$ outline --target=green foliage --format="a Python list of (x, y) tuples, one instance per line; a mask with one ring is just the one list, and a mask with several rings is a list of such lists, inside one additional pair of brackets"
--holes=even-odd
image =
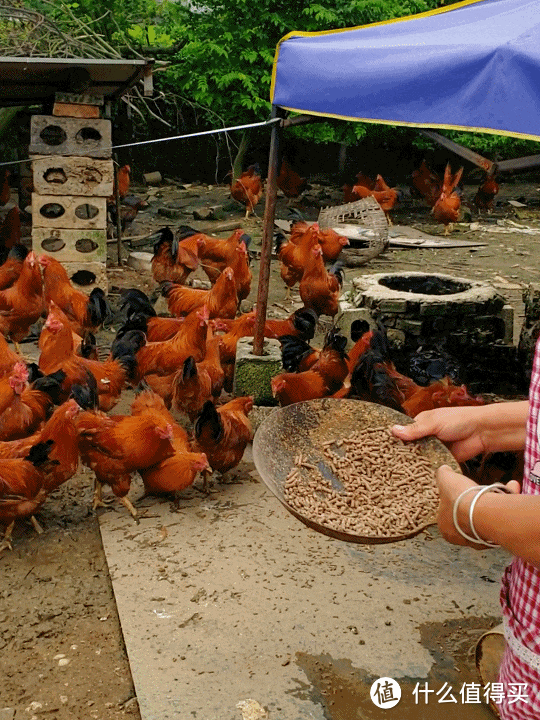
[[(244, 124), (269, 118), (271, 107), (269, 99), (272, 67), (276, 46), (281, 38), (292, 31), (314, 32), (359, 26), (424, 12), (453, 4), (445, 0), (290, 0), (286, 3), (276, 0), (205, 0), (201, 3), (179, 0), (78, 0), (64, 4), (55, 0), (27, 0), (27, 5), (47, 15), (68, 33), (74, 27), (72, 19), (76, 17), (126, 57), (131, 57), (133, 52), (167, 59), (167, 70), (155, 74), (155, 84), (167, 104), (172, 97), (177, 105), (171, 115), (173, 124), (183, 115), (182, 106), (191, 108), (197, 119), (208, 127)], [(372, 137), (379, 143), (413, 142), (417, 147), (433, 147), (432, 143), (407, 129), (389, 126), (330, 121), (291, 128), (290, 133), (319, 143), (338, 142), (352, 145)], [(494, 135), (444, 131), (454, 140), (490, 157), (509, 157), (536, 153), (537, 144)]]

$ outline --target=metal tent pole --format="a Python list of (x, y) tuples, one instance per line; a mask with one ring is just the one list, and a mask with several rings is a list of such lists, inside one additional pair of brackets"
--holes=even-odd
[[(269, 155), (268, 172), (266, 186), (266, 199), (263, 226), (256, 314), (254, 333), (253, 350), (254, 355), (263, 355), (264, 335), (268, 298), (273, 234), (277, 193), (277, 184), (279, 149), (281, 134), (281, 123), (274, 123), (272, 126)], [(283, 116), (283, 111), (276, 106), (272, 106), (272, 118)]]

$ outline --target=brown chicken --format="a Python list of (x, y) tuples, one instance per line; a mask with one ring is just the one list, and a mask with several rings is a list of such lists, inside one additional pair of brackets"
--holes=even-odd
[(424, 199), (429, 206), (433, 207), (440, 195), (443, 188), (443, 183), (440, 177), (430, 169), (424, 159), (419, 168), (412, 173), (412, 184), (414, 188)]
[(222, 406), (216, 408), (211, 401), (206, 402), (194, 425), (194, 431), (195, 439), (193, 445), (194, 450), (205, 453), (212, 470), (224, 474), (238, 465), (242, 458), (247, 444), (252, 441), (253, 431), (248, 415), (253, 406), (253, 396), (236, 397)]
[(468, 391), (465, 385), (455, 385), (451, 379), (447, 377), (441, 380), (435, 381), (426, 387), (419, 387), (415, 392), (402, 402), (402, 410), (411, 417), (415, 417), (421, 411), (444, 407), (478, 406), (486, 403), (480, 396), (471, 396)]
[(166, 298), (169, 311), (177, 317), (187, 315), (197, 309), (206, 306), (210, 318), (234, 318), (236, 314), (238, 303), (234, 273), (232, 267), (227, 267), (221, 274), (213, 287), (209, 290), (194, 289), (168, 282), (162, 284), (162, 293)]
[(154, 255), (151, 262), (153, 279), (157, 282), (171, 281), (180, 284), (184, 284), (190, 275), (199, 265), (198, 253), (204, 242), (201, 233), (179, 240), (177, 233), (176, 237), (168, 226), (158, 231), (158, 239), (154, 244)]
[[(139, 210), (148, 207), (148, 203), (145, 199), (132, 195), (123, 198), (120, 208), (120, 224), (122, 232), (125, 232), (131, 225), (137, 217)], [(107, 205), (108, 214), (115, 228), (117, 225), (117, 217), (116, 202), (108, 202)]]
[(177, 493), (192, 485), (197, 474), (210, 470), (205, 453), (192, 452), (186, 431), (178, 425), (161, 400), (154, 394), (146, 391), (140, 393), (132, 404), (131, 411), (134, 416), (144, 413), (146, 409), (150, 408), (154, 411), (160, 413), (163, 417), (172, 427), (172, 443), (174, 454), (155, 465), (139, 471), (147, 494)]
[(42, 280), (39, 266), (34, 253), (30, 252), (24, 260), (21, 274), (12, 286), (0, 291), (0, 332), (15, 343), (17, 351), (19, 352), (18, 343), (27, 336), (31, 325), (35, 323), (41, 315), (44, 309), (42, 290)]
[(286, 158), (283, 158), (277, 180), (277, 186), (283, 193), (287, 199), (287, 206), (294, 200), (296, 200), (311, 187), (305, 178), (301, 177), (292, 167), (289, 163)]
[(313, 309), (318, 315), (324, 314), (332, 317), (337, 314), (339, 307), (339, 297), (343, 281), (342, 265), (338, 262), (327, 271), (325, 268), (320, 245), (315, 245), (307, 255), (305, 269), (299, 287), (300, 296), (305, 307)]
[(38, 378), (29, 386), (28, 381), (28, 368), (22, 363), (17, 363), (13, 369), (12, 373), (0, 380), (0, 440), (12, 440), (26, 437), (37, 430), (48, 416), (54, 404), (59, 402), (60, 397), (61, 385), (64, 375), (60, 373)]
[(175, 375), (173, 385), (173, 406), (177, 411), (186, 414), (192, 422), (200, 413), (205, 403), (213, 397), (212, 388), (213, 386), (211, 377), (206, 368), (195, 362), (192, 356), (186, 359), (181, 368)]
[(29, 517), (33, 518), (33, 514), (41, 507), (47, 496), (47, 491), (44, 485), (44, 471), (50, 467), (51, 463), (48, 457), (51, 443), (39, 443), (31, 448), (27, 456), (22, 458), (0, 460), (0, 522), (5, 528), (3, 539), (0, 545), (0, 551), (7, 549), (12, 549), (11, 536), (16, 520), (20, 518)]
[(29, 252), (29, 250), (24, 246), (20, 244), (15, 244), (10, 250), (5, 261), (0, 267), (0, 290), (3, 290), (13, 285), (20, 275), (22, 271), (24, 261)]
[[(349, 246), (349, 240), (345, 236), (339, 235), (336, 231), (331, 228), (321, 228), (320, 225), (317, 234), (317, 241), (321, 246), (323, 253), (323, 258), (325, 262), (332, 262), (336, 260), (344, 247)], [(294, 243), (298, 242), (307, 230), (309, 226), (307, 222), (301, 220), (294, 223), (291, 229), (291, 234), (289, 240)]]
[(120, 198), (123, 199), (128, 194), (130, 185), (130, 176), (131, 170), (130, 166), (126, 164), (118, 168), (114, 182), (114, 192), (108, 199), (108, 203), (114, 203), (116, 195), (116, 185), (118, 185), (118, 193)]
[(225, 334), (219, 337), (219, 345), (220, 363), (224, 373), (224, 381), (223, 386), (226, 392), (232, 392), (235, 366), (237, 345), (240, 338), (245, 337), (253, 336), (255, 321), (255, 312), (251, 312), (242, 315), (238, 318), (234, 320), (217, 320), (212, 323), (215, 330), (225, 330)]
[(389, 355), (389, 348), (385, 330), (380, 327), (375, 331), (366, 333), (365, 340), (369, 340), (369, 345), (359, 358), (351, 377), (351, 396), (392, 407), (414, 418), (420, 411), (449, 406), (484, 405), (483, 398), (470, 396), (464, 385), (457, 385), (448, 377), (433, 382), (426, 387), (420, 386), (410, 378), (398, 372)]
[(7, 213), (0, 227), (0, 253), (10, 249), (15, 245), (20, 244), (21, 236), (21, 223), (20, 212), (18, 206), (14, 206)]
[(373, 189), (371, 190), (360, 184), (353, 187), (353, 192), (359, 198), (363, 198), (371, 196), (375, 199), (385, 214), (389, 226), (393, 224), (389, 213), (397, 204), (401, 198), (401, 191), (396, 188), (390, 188), (383, 179), (381, 175), (378, 175)]
[(256, 163), (247, 168), (236, 181), (231, 183), (231, 194), (232, 198), (246, 207), (245, 220), (249, 215), (254, 213), (254, 209), (262, 197), (264, 188), (263, 182), (259, 165)]
[(499, 186), (494, 175), (488, 175), (478, 189), (472, 201), (479, 211), (487, 210), (489, 214), (493, 210), (495, 198), (499, 191)]
[(444, 224), (444, 235), (447, 236), (452, 230), (453, 223), (457, 222), (459, 217), (461, 202), (461, 193), (457, 187), (462, 175), (463, 167), (458, 170), (456, 174), (452, 174), (449, 162), (445, 169), (443, 185), (443, 189), (439, 197), (435, 203), (431, 211), (436, 221)]
[(346, 183), (342, 188), (344, 193), (344, 202), (347, 203), (361, 199), (354, 191), (354, 187), (357, 185), (363, 186), (369, 190), (373, 190), (375, 185), (375, 181), (361, 171), (356, 174), (356, 182), (351, 185)]
[(5, 338), (0, 333), (0, 377), (10, 374), (17, 363), (24, 363), (23, 358), (12, 350)]
[(110, 307), (106, 299), (104, 291), (100, 288), (94, 288), (89, 296), (73, 287), (66, 271), (62, 264), (55, 259), (46, 255), (40, 257), (39, 263), (43, 268), (43, 283), (44, 299), (47, 304), (52, 300), (65, 314), (68, 318), (74, 331), (80, 336), (84, 336), (86, 331), (97, 332), (110, 312)]
[[(315, 360), (308, 369), (300, 372), (287, 372), (279, 374), (272, 378), (271, 383), (272, 392), (282, 406), (317, 398), (330, 396), (341, 388), (348, 374), (347, 357), (345, 350), (347, 339), (339, 333), (338, 328), (334, 328), (326, 335), (324, 347), (315, 359), (312, 355), (311, 360)], [(302, 359), (307, 360), (308, 355)]]
[[(193, 356), (196, 362), (202, 361), (205, 355), (208, 324), (208, 309), (204, 306), (200, 309), (194, 311), (187, 316), (181, 329), (174, 337), (167, 341), (147, 343), (135, 349), (135, 355), (137, 362), (137, 367), (134, 378), (135, 382), (139, 382), (145, 375), (156, 374), (163, 376), (169, 375), (177, 370), (189, 356)], [(133, 342), (129, 333), (135, 334), (135, 340), (143, 334), (138, 331), (129, 331), (126, 335), (113, 343), (111, 350), (117, 353), (121, 352), (125, 344), (128, 351)]]
[(84, 385), (88, 380), (89, 374), (96, 380), (100, 409), (106, 412), (112, 409), (118, 401), (121, 393), (135, 370), (136, 363), (132, 349), (118, 348), (108, 360), (103, 362), (83, 357), (77, 354), (72, 332), (65, 316), (52, 302), (51, 307), (41, 333), (38, 345), (41, 351), (38, 365), (42, 371), (49, 374), (59, 371), (63, 373), (61, 400), (66, 401), (74, 384)]
[(9, 201), (11, 196), (11, 192), (9, 183), (10, 171), (4, 167), (2, 178), (0, 193), (0, 206), (5, 206)]
[(98, 411), (82, 411), (74, 420), (79, 436), (79, 448), (82, 463), (95, 472), (96, 484), (94, 499), (94, 509), (102, 504), (101, 490), (103, 484), (108, 484), (114, 493), (126, 507), (133, 517), (137, 518), (136, 509), (127, 497), (130, 487), (132, 473), (154, 466), (174, 454), (172, 425), (161, 413), (147, 407), (143, 412), (135, 416), (129, 415), (108, 416)]
[[(31, 447), (39, 443), (51, 443), (49, 454), (50, 465), (44, 473), (44, 487), (48, 493), (56, 489), (74, 475), (78, 468), (79, 460), (78, 434), (73, 421), (81, 409), (73, 398), (58, 407), (47, 421), (41, 430), (25, 439), (13, 441), (7, 444), (19, 444), (19, 454), (24, 448), (24, 456), (30, 451)], [(18, 458), (23, 455), (17, 454)]]
[(243, 241), (247, 249), (251, 241), (251, 237), (239, 228), (232, 233), (229, 237), (224, 239), (213, 237), (199, 233), (199, 238), (200, 248), (199, 252), (201, 267), (208, 277), (211, 283), (215, 283), (225, 267), (232, 265), (236, 257), (236, 250), (240, 243)]
[(211, 381), (211, 394), (217, 399), (220, 395), (223, 388), (225, 374), (221, 364), (220, 353), (220, 349), (222, 341), (221, 337), (215, 335), (210, 325), (208, 328), (206, 344), (206, 351), (203, 360), (197, 365), (206, 371), (210, 377)]
[(290, 288), (301, 281), (305, 269), (307, 264), (307, 259), (313, 247), (318, 246), (319, 225), (315, 223), (308, 227), (305, 223), (301, 223), (299, 228), (293, 225), (291, 229), (291, 235), (287, 241), (282, 234), (278, 234), (275, 249), (281, 264), (280, 273), (282, 279), (287, 287), (287, 300), (290, 296)]
[(242, 240), (235, 250), (235, 254), (230, 264), (233, 271), (236, 288), (238, 305), (249, 296), (251, 288), (252, 274), (250, 267), (250, 260), (248, 251), (245, 244)]
[(122, 301), (120, 311), (126, 311), (126, 321), (117, 332), (117, 338), (129, 330), (139, 330), (145, 333), (148, 342), (157, 342), (171, 339), (183, 328), (185, 317), (178, 318), (158, 317), (154, 308), (147, 295), (138, 289), (133, 288), (121, 291)]

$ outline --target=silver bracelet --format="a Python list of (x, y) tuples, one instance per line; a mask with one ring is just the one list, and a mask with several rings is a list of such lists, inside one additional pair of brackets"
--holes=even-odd
[[(474, 508), (479, 497), (486, 492), (490, 491), (498, 493), (508, 493), (506, 486), (501, 483), (496, 483), (486, 486), (472, 486), (463, 491), (454, 501), (453, 512), (453, 524), (458, 533), (465, 539), (475, 544), (484, 545), (490, 547), (499, 547), (498, 543), (493, 543), (487, 540), (483, 540), (478, 534), (474, 526), (473, 517)], [(474, 536), (469, 535), (460, 528), (457, 517), (459, 505), (463, 497), (470, 492), (477, 492), (471, 503), (469, 510), (469, 525)]]

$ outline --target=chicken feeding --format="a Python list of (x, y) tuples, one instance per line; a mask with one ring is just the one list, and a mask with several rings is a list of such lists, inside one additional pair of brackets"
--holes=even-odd
[[(50, 461), (49, 457), (52, 441), (44, 443), (39, 443), (32, 447), (26, 456), (22, 458), (0, 459), (0, 522), (5, 528), (2, 541), (0, 545), (0, 551), (7, 549), (12, 549), (11, 536), (17, 519), (28, 517), (32, 519), (34, 514), (44, 502), (47, 496), (44, 479), (44, 473), (55, 461)], [(41, 530), (34, 519), (35, 526)]]
[(98, 410), (83, 410), (73, 419), (79, 435), (79, 446), (81, 461), (95, 473), (94, 509), (102, 505), (102, 487), (105, 483), (110, 486), (114, 494), (128, 510), (134, 519), (137, 519), (137, 511), (127, 496), (131, 483), (131, 475), (136, 472), (156, 465), (174, 454), (172, 425), (160, 412), (148, 407), (138, 415), (119, 415), (108, 416)]
[(232, 198), (246, 207), (245, 220), (250, 214), (254, 214), (254, 209), (260, 200), (263, 194), (264, 187), (259, 164), (255, 163), (247, 168), (236, 181), (231, 182), (231, 194)]
[(248, 415), (253, 407), (253, 396), (245, 396), (236, 398), (217, 408), (210, 400), (206, 402), (194, 425), (194, 436), (193, 449), (206, 454), (211, 470), (224, 474), (238, 465), (242, 458), (247, 444), (252, 441), (253, 431)]
[(286, 372), (274, 376), (271, 381), (272, 394), (278, 399), (281, 406), (312, 399), (326, 397), (332, 395), (341, 389), (349, 373), (347, 362), (347, 355), (345, 351), (347, 340), (344, 336), (340, 334), (338, 328), (334, 328), (327, 333), (323, 348), (318, 353), (318, 358), (305, 352), (305, 347), (300, 348), (300, 355), (297, 363), (293, 363), (290, 352), (285, 359), (289, 367), (301, 367), (302, 363), (307, 364), (306, 360), (311, 355), (310, 362), (314, 360), (308, 369), (297, 372)]
[(398, 372), (390, 356), (390, 350), (385, 329), (380, 325), (377, 330), (366, 333), (366, 340), (369, 344), (358, 360), (351, 376), (349, 397), (354, 397), (388, 406), (403, 412), (411, 417), (415, 417), (419, 412), (440, 407), (454, 406), (483, 405), (485, 401), (480, 397), (475, 397), (470, 395), (465, 385), (456, 385), (449, 376), (436, 381), (425, 387), (420, 386), (410, 378)]
[(147, 494), (175, 493), (176, 498), (178, 493), (193, 484), (197, 474), (210, 470), (206, 454), (192, 451), (186, 431), (178, 425), (160, 398), (151, 392), (143, 391), (134, 400), (131, 407), (131, 411), (134, 416), (144, 413), (147, 407), (160, 414), (172, 426), (172, 445), (175, 453), (155, 465), (138, 471), (142, 480)]

